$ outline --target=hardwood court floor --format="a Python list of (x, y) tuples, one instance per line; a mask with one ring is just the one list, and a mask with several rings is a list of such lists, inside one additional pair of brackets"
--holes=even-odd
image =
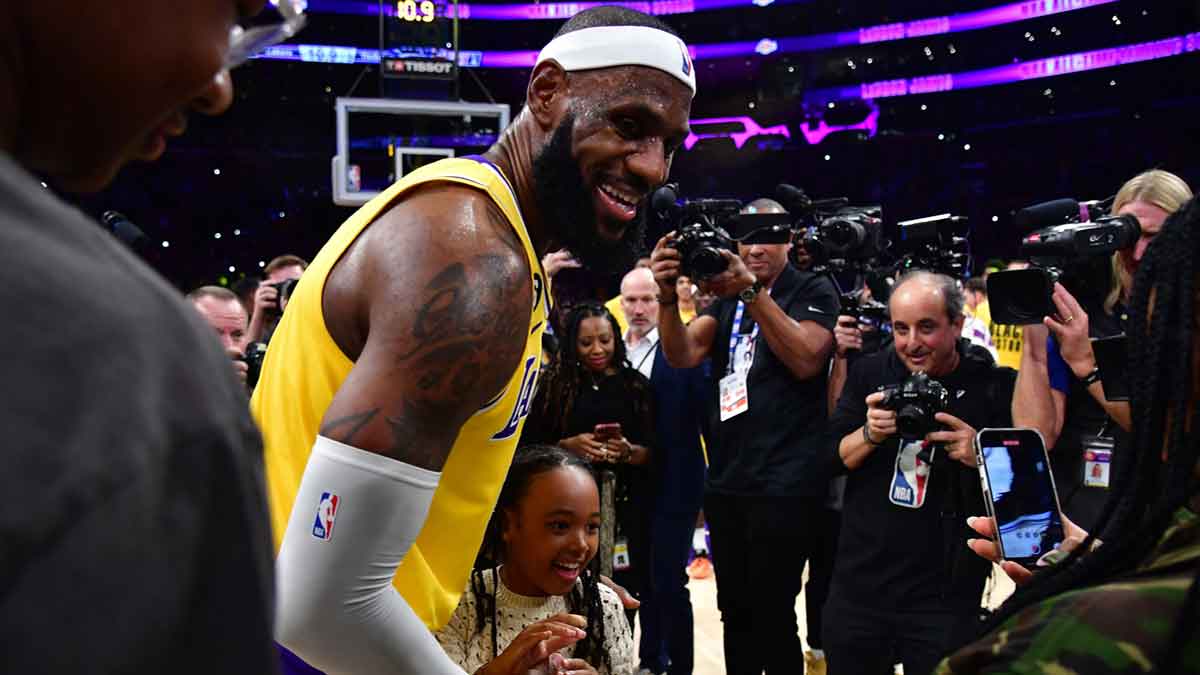
[[(693, 579), (688, 583), (693, 608), (695, 624), (695, 662), (694, 675), (725, 675), (722, 630), (722, 626), (716, 603), (716, 586), (715, 577), (701, 580)], [(1012, 582), (997, 568), (997, 574), (993, 574), (993, 579), (999, 579), (997, 586), (990, 599), (989, 606), (996, 606), (1013, 591)], [(804, 596), (802, 592), (797, 601), (796, 609), (800, 636), (804, 638), (807, 624), (805, 615)]]

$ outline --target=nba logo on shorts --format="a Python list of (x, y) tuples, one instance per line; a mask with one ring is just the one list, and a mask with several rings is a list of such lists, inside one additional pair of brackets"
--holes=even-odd
[(323, 492), (317, 508), (312, 533), (314, 537), (326, 541), (331, 540), (336, 513), (341, 500), (335, 493)]

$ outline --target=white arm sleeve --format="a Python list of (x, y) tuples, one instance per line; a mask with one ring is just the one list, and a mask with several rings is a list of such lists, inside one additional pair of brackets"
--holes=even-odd
[(463, 670), (451, 662), (426, 627), (391, 583), (399, 563), (410, 549), (426, 518), (440, 474), (318, 436), (306, 467), (277, 560), (277, 640), (313, 666), (331, 674), (358, 675), (412, 673), (435, 675), (463, 675)]

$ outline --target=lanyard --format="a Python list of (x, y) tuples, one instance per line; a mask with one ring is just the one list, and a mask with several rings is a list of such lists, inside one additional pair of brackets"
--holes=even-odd
[(642, 366), (647, 358), (655, 354), (656, 349), (659, 341), (655, 341), (655, 342), (651, 344), (646, 354), (644, 354), (634, 369), (640, 371)]
[[(730, 373), (734, 372), (734, 368), (737, 348), (743, 336), (740, 332), (745, 310), (745, 303), (739, 299), (734, 315), (729, 348), (729, 357), (727, 367), (727, 372)], [(756, 321), (749, 335), (750, 342), (752, 345), (759, 333), (759, 325)]]

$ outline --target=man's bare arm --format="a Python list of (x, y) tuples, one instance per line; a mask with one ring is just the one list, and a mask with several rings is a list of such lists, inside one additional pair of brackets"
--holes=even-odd
[[(527, 263), (515, 234), (489, 199), (480, 194), (463, 209), (445, 210), (445, 189), (426, 191), (405, 202), (406, 211), (429, 214), (427, 223), (378, 223), (373, 226), (373, 252), (361, 274), (370, 331), (354, 368), (335, 396), (322, 421), (321, 434), (347, 444), (423, 468), (440, 471), (463, 423), (504, 388), (523, 355), (532, 300)], [(479, 222), (453, 222), (464, 213)]]
[(689, 324), (684, 325), (675, 304), (669, 305), (659, 304), (659, 335), (665, 357), (671, 366), (677, 368), (691, 368), (700, 365), (710, 354), (718, 323), (713, 317), (706, 315), (697, 316)]
[(1015, 383), (1010, 410), (1014, 426), (1036, 429), (1041, 433), (1048, 448), (1052, 447), (1057, 440), (1057, 430), (1056, 409), (1049, 380), (1047, 348), (1048, 329), (1037, 324), (1025, 326), (1020, 366)]
[[(278, 556), (277, 640), (316, 667), (329, 672), (417, 672), (441, 675), (462, 675), (462, 670), (448, 658), (391, 580), (425, 524), (450, 451), (464, 422), (504, 388), (524, 353), (532, 301), (528, 264), (516, 236), (485, 195), (459, 187), (437, 186), (423, 190), (383, 216), (347, 252), (327, 281), (323, 307), (329, 332), (355, 364), (330, 405), (306, 467)], [(338, 491), (336, 536), (313, 537), (313, 505), (323, 503), (331, 488)]]

